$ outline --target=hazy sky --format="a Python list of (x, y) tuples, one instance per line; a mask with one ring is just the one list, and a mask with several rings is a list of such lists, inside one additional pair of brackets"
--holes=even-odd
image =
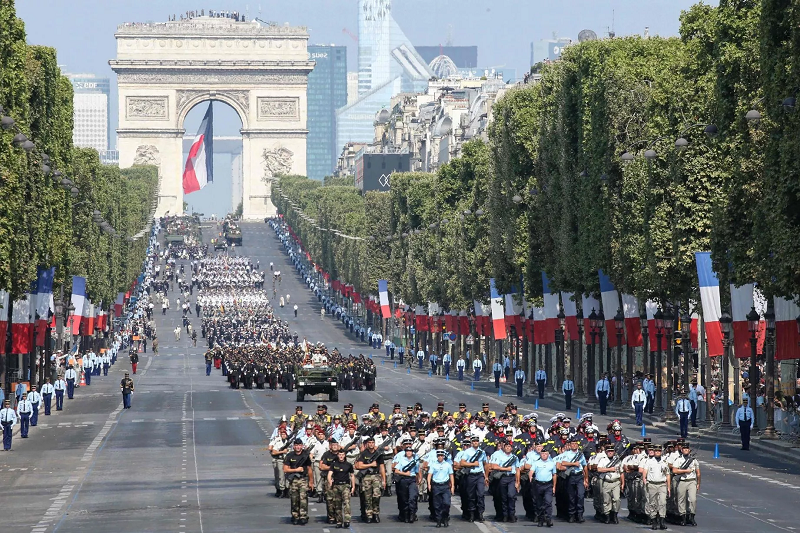
[[(592, 29), (602, 38), (613, 24), (617, 36), (641, 33), (648, 26), (652, 35), (672, 36), (678, 33), (680, 11), (697, 2), (690, 0), (393, 0), (393, 15), (412, 43), (419, 45), (444, 44), (450, 34), (453, 45), (477, 45), (479, 66), (515, 68), (520, 76), (530, 67), (530, 42), (557, 36), (575, 39), (581, 29)], [(357, 33), (357, 0), (32, 0), (16, 0), (17, 13), (25, 22), (29, 43), (56, 47), (60, 64), (69, 72), (87, 72), (111, 78), (112, 93), (116, 92), (115, 76), (107, 64), (116, 54), (114, 33), (118, 24), (126, 22), (166, 21), (169, 15), (203, 9), (238, 11), (269, 21), (309, 27), (312, 44), (338, 44), (348, 46), (348, 70), (357, 71), (357, 44), (342, 29)], [(238, 120), (224, 120), (221, 114), (216, 135), (237, 135)], [(111, 127), (116, 127), (116, 95), (112, 94)], [(187, 135), (194, 133), (202, 115), (198, 119), (186, 122)], [(718, 0), (705, 2), (716, 5)]]

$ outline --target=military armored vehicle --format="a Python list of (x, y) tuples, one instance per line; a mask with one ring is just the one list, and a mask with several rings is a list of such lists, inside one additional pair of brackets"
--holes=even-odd
[(297, 387), (296, 392), (298, 402), (303, 402), (306, 395), (327, 394), (330, 402), (338, 402), (338, 388), (337, 377), (333, 368), (326, 365), (314, 364), (305, 364), (298, 370), (296, 383)]

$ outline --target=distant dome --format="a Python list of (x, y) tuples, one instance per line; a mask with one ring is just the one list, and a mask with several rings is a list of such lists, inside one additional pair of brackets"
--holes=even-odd
[(459, 75), (458, 69), (452, 59), (445, 55), (440, 55), (433, 59), (429, 66), (437, 78), (443, 79)]
[(390, 112), (386, 109), (382, 109), (381, 111), (376, 114), (376, 122), (379, 124), (384, 124), (389, 122), (390, 114)]

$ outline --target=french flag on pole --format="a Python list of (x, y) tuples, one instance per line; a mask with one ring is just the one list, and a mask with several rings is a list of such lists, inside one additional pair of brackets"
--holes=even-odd
[(623, 293), (621, 296), (623, 307), (623, 313), (625, 318), (626, 340), (626, 344), (631, 347), (638, 347), (642, 346), (642, 337), (640, 315), (638, 300), (632, 295)]
[(747, 315), (754, 305), (754, 284), (747, 284), (737, 287), (732, 283), (730, 284), (731, 298), (731, 310), (734, 347), (735, 356), (739, 358), (749, 358), (751, 354), (750, 337), (749, 327), (747, 319)]
[[(593, 309), (596, 313), (596, 314), (600, 312), (600, 303), (593, 295), (587, 294), (582, 294), (582, 310), (584, 321), (584, 336), (586, 345), (591, 344), (592, 340), (591, 333), (590, 335), (591, 329), (588, 319)], [(595, 338), (595, 345), (599, 339)]]
[(213, 103), (210, 103), (190, 150), (187, 158), (183, 175), (183, 193), (187, 194), (201, 190), (206, 184), (213, 181)]
[(577, 305), (576, 301), (574, 299), (574, 292), (561, 292), (562, 307), (565, 315), (565, 324), (568, 334), (570, 340), (578, 340)]
[(494, 337), (495, 340), (505, 339), (506, 335), (504, 309), (504, 297), (498, 293), (494, 278), (490, 278), (490, 286), (491, 306)]
[(706, 332), (706, 337), (709, 357), (723, 355), (722, 334), (719, 320), (721, 316), (720, 290), (717, 275), (713, 272), (710, 252), (695, 252), (699, 283), (700, 293)]
[(9, 293), (6, 291), (0, 290), (0, 355), (5, 354), (7, 333), (8, 329), (8, 313), (10, 302)]
[(79, 335), (81, 322), (84, 311), (84, 307), (86, 299), (86, 281), (84, 277), (77, 276), (73, 276), (71, 303), (74, 308), (74, 314), (72, 320), (72, 335)]
[(35, 312), (38, 316), (36, 323), (37, 334), (36, 341), (36, 346), (43, 347), (44, 345), (46, 329), (50, 312), (53, 308), (53, 283), (55, 267), (47, 269), (38, 268), (36, 309)]
[(608, 277), (602, 270), (598, 271), (599, 276), (602, 304), (605, 321), (606, 336), (609, 347), (617, 347), (616, 328), (614, 317), (617, 313), (620, 307), (619, 302), (619, 297), (618, 293)]
[(775, 325), (776, 329), (775, 338), (775, 359), (779, 360), (796, 359), (800, 358), (800, 332), (798, 332), (797, 318), (800, 313), (800, 309), (794, 301), (779, 297), (774, 297), (774, 301)]
[(13, 301), (11, 332), (12, 334), (12, 343), (11, 354), (24, 354), (29, 353), (32, 349), (32, 333), (31, 302), (34, 298), (32, 294), (27, 294), (20, 300)]
[(388, 285), (387, 280), (378, 280), (379, 297), (382, 314), (382, 318), (391, 318), (391, 313), (388, 295)]

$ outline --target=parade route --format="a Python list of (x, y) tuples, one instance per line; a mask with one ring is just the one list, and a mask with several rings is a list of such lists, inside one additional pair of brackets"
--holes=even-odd
[[(118, 380), (130, 367), (124, 354), (106, 377), (94, 378), (91, 387), (81, 387), (62, 412), (41, 419), (28, 440), (14, 439), (14, 451), (0, 455), (0, 486), (3, 492), (3, 526), (12, 531), (37, 533), (56, 532), (258, 532), (290, 529), (289, 500), (275, 499), (268, 445), (270, 435), (281, 415), (294, 413), (296, 395), (282, 390), (230, 389), (218, 370), (206, 377), (202, 337), (195, 348), (186, 334), (177, 342), (171, 332), (181, 321), (180, 311), (173, 308), (164, 315), (153, 313), (159, 335), (159, 356), (142, 352), (130, 411), (122, 409)], [(408, 371), (385, 357), (385, 350), (375, 351), (346, 334), (343, 325), (330, 317), (321, 318), (316, 297), (302, 284), (271, 228), (265, 223), (243, 223), (243, 247), (236, 247), (235, 254), (249, 256), (268, 272), (270, 261), (283, 273), (278, 293), (291, 295), (290, 304), (275, 310), (299, 336), (345, 353), (372, 355), (378, 369), (377, 392), (341, 391), (338, 404), (312, 398), (304, 402), (304, 411), (313, 414), (317, 403), (326, 403), (330, 414), (340, 413), (345, 402), (353, 403), (359, 416), (375, 401), (386, 414), (396, 402), (404, 408), (419, 401), (430, 412), (440, 400), (451, 411), (463, 400), (473, 413), (486, 400), (493, 410), (501, 410), (508, 401), (519, 403), (521, 414), (532, 411), (533, 398), (499, 397), (492, 383), (482, 382), (472, 389), (469, 382), (427, 376), (427, 369)], [(720, 459), (713, 459), (707, 445), (699, 453), (703, 487), (698, 495), (697, 532), (795, 531), (800, 527), (800, 467), (725, 449)], [(352, 531), (418, 531), (436, 526), (426, 516), (425, 504), (420, 505), (420, 521), (414, 524), (397, 523), (394, 497), (381, 499), (381, 524), (362, 524), (358, 517), (358, 499), (354, 497)], [(451, 527), (458, 531), (523, 532), (536, 525), (524, 518), (521, 501), (517, 504), (519, 523), (466, 523), (461, 520), (456, 496)], [(328, 532), (334, 528), (325, 522), (325, 505), (309, 501), (310, 522), (304, 530)], [(591, 501), (586, 500), (586, 524), (569, 524), (556, 520), (555, 528), (600, 531), (613, 527), (594, 522)], [(549, 398), (541, 403), (540, 418), (546, 420), (563, 405)], [(617, 530), (640, 530), (645, 527), (626, 520), (624, 509)], [(639, 439), (639, 428), (627, 425), (623, 428), (633, 441)], [(648, 434), (656, 443), (666, 439), (667, 435), (655, 430)], [(487, 519), (493, 515), (491, 497), (487, 495)], [(594, 422), (603, 429), (609, 420), (597, 416)], [(296, 302), (300, 308), (296, 319), (291, 308)], [(213, 229), (205, 229), (204, 239), (213, 237)], [(199, 331), (200, 319), (193, 317), (192, 324)]]

